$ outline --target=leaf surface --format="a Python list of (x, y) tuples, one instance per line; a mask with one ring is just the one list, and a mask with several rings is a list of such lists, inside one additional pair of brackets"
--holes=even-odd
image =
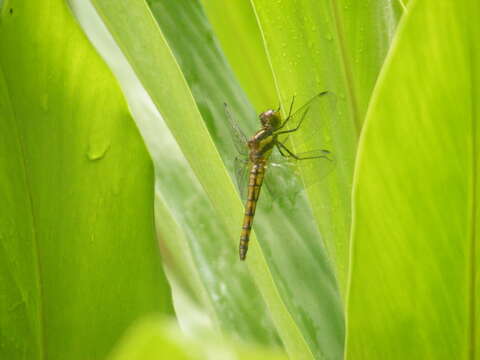
[(354, 224), (352, 236), (352, 264), (348, 305), (347, 359), (478, 359), (478, 194), (478, 136), (479, 132), (477, 90), (479, 61), (478, 56), (478, 23), (470, 23), (470, 15), (478, 11), (478, 4), (472, 1), (441, 3), (433, 1), (412, 1), (409, 6), (374, 94), (360, 145), (354, 195)]
[(113, 76), (85, 38), (63, 1), (51, 0), (42, 2), (6, 1), (0, 13), (0, 146), (0, 273), (0, 358), (5, 359), (64, 359), (66, 353), (70, 359), (102, 359), (126, 327), (139, 316), (152, 312), (172, 313), (170, 291), (161, 268), (158, 247), (154, 235), (153, 196), (153, 168), (144, 145)]

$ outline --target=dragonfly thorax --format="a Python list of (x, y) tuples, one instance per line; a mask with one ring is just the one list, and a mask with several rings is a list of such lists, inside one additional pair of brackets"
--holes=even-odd
[(281, 119), (279, 111), (277, 111), (270, 109), (260, 114), (259, 117), (263, 128), (269, 130), (275, 130), (279, 128), (281, 124)]

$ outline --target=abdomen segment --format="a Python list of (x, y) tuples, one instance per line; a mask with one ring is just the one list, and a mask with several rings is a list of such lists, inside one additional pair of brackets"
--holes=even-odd
[(256, 206), (259, 196), (264, 177), (265, 165), (263, 161), (258, 163), (254, 163), (250, 169), (247, 200), (245, 206), (245, 211), (240, 240), (239, 249), (239, 255), (241, 260), (245, 259), (248, 248), (249, 239), (255, 213)]

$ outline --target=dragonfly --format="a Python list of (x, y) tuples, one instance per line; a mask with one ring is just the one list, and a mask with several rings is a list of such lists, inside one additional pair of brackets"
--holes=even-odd
[[(296, 154), (285, 144), (288, 137), (299, 130), (306, 119), (316, 115), (312, 109), (328, 98), (329, 92), (324, 90), (313, 97), (293, 112), (295, 97), (291, 101), (287, 117), (283, 120), (279, 109), (269, 109), (259, 114), (261, 128), (253, 136), (247, 138), (236, 121), (232, 117), (226, 103), (225, 110), (236, 145), (241, 156), (235, 159), (235, 171), (239, 190), (245, 201), (245, 209), (239, 244), (239, 254), (240, 260), (245, 260), (255, 213), (266, 171), (271, 159), (272, 152), (276, 148), (285, 161), (298, 163), (304, 161), (315, 162), (323, 167), (325, 176), (334, 166), (334, 158), (331, 152), (325, 148)], [(244, 180), (248, 180), (248, 186), (243, 186)], [(296, 124), (291, 128), (287, 128), (288, 124)], [(287, 137), (281, 140), (283, 136)]]

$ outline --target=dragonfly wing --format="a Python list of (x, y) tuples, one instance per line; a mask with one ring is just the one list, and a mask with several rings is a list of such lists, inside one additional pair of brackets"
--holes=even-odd
[(249, 171), (249, 162), (246, 158), (236, 157), (234, 162), (236, 183), (242, 202), (245, 202), (247, 197), (247, 187)]
[(247, 154), (248, 152), (247, 142), (247, 138), (241, 129), (237, 121), (233, 117), (229, 109), (228, 105), (224, 102), (225, 113), (228, 120), (230, 126), (228, 127), (230, 131), (232, 139), (238, 152), (241, 154)]
[(335, 105), (336, 99), (334, 93), (328, 91), (324, 91), (317, 94), (304, 103), (304, 104), (295, 110), (291, 116), (291, 120), (300, 119), (306, 111), (313, 107), (324, 107), (326, 104), (330, 107)]
[(301, 172), (309, 172), (309, 176), (303, 178), (305, 187), (308, 187), (322, 180), (334, 170), (336, 166), (336, 159), (330, 151), (325, 149), (320, 149), (296, 154), (298, 159), (291, 157), (286, 159), (285, 163), (289, 164), (294, 170), (297, 175), (300, 169)]
[[(271, 157), (265, 179), (266, 186), (273, 199), (285, 197), (293, 198), (304, 189), (319, 183), (335, 169), (336, 165), (336, 160), (329, 150), (322, 149), (295, 154), (299, 158), (288, 157), (284, 157), (279, 154), (275, 154)], [(302, 177), (302, 172), (305, 176)]]
[[(280, 141), (285, 142), (283, 138), (286, 134), (281, 134), (281, 132), (290, 129), (290, 134), (296, 139), (301, 139), (296, 135), (301, 133), (302, 144), (295, 140), (297, 151), (306, 151), (310, 149), (318, 149), (323, 143), (328, 142), (332, 130), (332, 126), (336, 115), (335, 107), (336, 103), (336, 96), (331, 92), (324, 91), (311, 98), (303, 105), (296, 109), (287, 121), (287, 125), (280, 132)], [(320, 145), (316, 141), (321, 141)], [(298, 129), (295, 131), (291, 130)]]
[(293, 202), (296, 197), (303, 189), (300, 177), (294, 172), (293, 167), (278, 163), (279, 162), (269, 162), (268, 168), (266, 170), (264, 181), (265, 193), (268, 193), (270, 202), (274, 203), (279, 201), (283, 203), (283, 199), (289, 198)]

